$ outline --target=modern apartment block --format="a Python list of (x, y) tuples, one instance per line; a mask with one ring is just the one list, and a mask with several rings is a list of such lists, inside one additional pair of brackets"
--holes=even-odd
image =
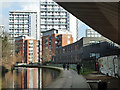
[(55, 29), (59, 29), (68, 30), (68, 32), (70, 28), (69, 25), (70, 21), (69, 20), (69, 13), (66, 11), (56, 3), (52, 0), (41, 0), (40, 5), (40, 16), (41, 24), (40, 22), (41, 26), (40, 27), (41, 31), (44, 31), (49, 30), (53, 28)]
[(70, 32), (65, 30), (62, 30), (52, 29), (47, 31), (41, 32), (43, 33), (42, 42), (42, 54), (43, 62), (47, 60), (49, 61), (50, 58), (51, 60), (51, 56), (55, 55), (56, 49), (57, 48), (67, 45), (73, 43), (73, 38)]
[(14, 39), (16, 37), (24, 35), (31, 36), (38, 40), (40, 39), (40, 35), (39, 22), (39, 18), (38, 20), (39, 16), (39, 13), (36, 11), (9, 11), (9, 33), (12, 39)]
[(86, 37), (103, 37), (103, 36), (94, 30), (92, 29), (86, 29)]
[(75, 17), (63, 8), (60, 6), (55, 2), (53, 1), (55, 0), (40, 0), (40, 30), (42, 31), (46, 31), (52, 29), (52, 28), (60, 30), (60, 29), (63, 30), (71, 31), (72, 33), (74, 43), (78, 38), (77, 35), (78, 37), (78, 21), (76, 17)]
[(17, 54), (19, 52), (21, 54), (22, 58), (21, 62), (23, 63), (27, 63), (27, 64), (31, 63), (35, 63), (40, 62), (40, 40), (35, 40), (37, 39), (27, 36), (18, 36), (20, 37), (16, 37), (15, 43), (16, 41), (16, 48), (17, 46), (16, 50)]
[[(79, 29), (75, 27), (77, 27), (76, 19), (77, 20), (73, 15), (71, 15), (64, 9), (55, 2), (52, 0), (40, 0), (40, 31), (42, 32), (45, 31), (52, 29), (56, 29), (61, 30), (71, 31), (73, 33), (71, 33), (73, 37), (73, 41), (74, 41), (78, 40), (76, 39), (77, 31), (76, 29)], [(70, 26), (70, 21), (71, 19), (71, 22), (74, 22), (72, 23), (71, 24)], [(41, 34), (41, 38), (43, 36), (41, 32)], [(42, 53), (42, 48), (41, 51)]]
[[(117, 44), (105, 37), (100, 34), (94, 30), (92, 29), (86, 29), (86, 37), (96, 38), (96, 37), (100, 38), (100, 37), (104, 38), (104, 40), (110, 43), (114, 43), (115, 46), (120, 47), (120, 45)], [(99, 43), (99, 41), (91, 40), (90, 43)]]
[(40, 26), (39, 22), (40, 22), (38, 18), (39, 18), (39, 12), (37, 11), (9, 11), (9, 33), (10, 39), (9, 39), (11, 43), (11, 51), (14, 55), (15, 50), (14, 43), (15, 45), (14, 41), (15, 43), (15, 37), (18, 37), (23, 35), (30, 36), (31, 36), (37, 40), (41, 39), (40, 38), (40, 31), (39, 24)]

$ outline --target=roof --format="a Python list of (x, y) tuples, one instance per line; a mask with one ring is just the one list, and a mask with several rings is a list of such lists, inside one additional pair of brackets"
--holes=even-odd
[(41, 33), (44, 33), (57, 30), (57, 29), (52, 28), (52, 29), (45, 31), (41, 31)]
[(60, 29), (56, 29), (52, 28), (52, 29), (44, 31), (41, 31), (41, 33), (44, 33), (52, 31), (57, 31), (55, 30), (62, 31), (69, 32), (71, 31)]

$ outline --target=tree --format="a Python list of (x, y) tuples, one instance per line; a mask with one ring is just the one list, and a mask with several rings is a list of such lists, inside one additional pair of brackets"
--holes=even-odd
[(20, 52), (22, 52), (20, 47), (20, 43), (19, 42), (15, 42), (15, 55), (17, 59), (16, 62), (20, 62), (18, 63), (22, 62), (23, 57), (22, 59), (22, 53)]
[(10, 42), (8, 41), (8, 37), (5, 33), (5, 35), (6, 36), (2, 37), (2, 63), (3, 65), (7, 64), (11, 64), (12, 55)]
[(2, 66), (6, 66), (4, 67), (9, 68), (13, 65), (19, 60), (20, 60), (21, 56), (19, 53), (14, 53), (16, 52), (12, 51), (12, 47), (14, 49), (13, 47), (15, 46), (11, 44), (13, 43), (10, 42), (8, 34), (6, 32), (2, 33), (4, 34), (2, 38)]

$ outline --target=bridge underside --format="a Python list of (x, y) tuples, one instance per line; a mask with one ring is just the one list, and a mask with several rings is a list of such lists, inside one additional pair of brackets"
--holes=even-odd
[[(120, 13), (119, 2), (57, 2), (57, 3), (69, 12), (85, 23), (98, 32), (107, 38), (120, 45), (120, 31), (119, 29), (120, 25), (119, 26), (120, 17), (119, 19)], [(58, 0), (53, 0), (56, 1), (60, 1)]]

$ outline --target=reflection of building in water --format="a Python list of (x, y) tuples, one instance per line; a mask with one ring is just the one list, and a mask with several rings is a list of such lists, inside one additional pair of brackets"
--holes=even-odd
[(43, 87), (47, 86), (51, 81), (51, 73), (50, 73), (45, 70), (44, 69), (42, 73), (43, 77), (42, 76), (43, 80)]
[(56, 72), (53, 70), (45, 69), (37, 68), (39, 69), (35, 68), (28, 68), (26, 69), (22, 69), (22, 73), (21, 76), (22, 78), (21, 79), (22, 83), (21, 81), (22, 85), (21, 83), (21, 88), (27, 89), (30, 88), (43, 88), (47, 86), (48, 84), (49, 86), (49, 83), (57, 77), (59, 73), (56, 71)]
[(22, 83), (21, 81), (22, 85), (21, 88), (27, 89), (30, 88), (43, 88), (47, 86), (53, 79), (56, 79), (54, 78), (58, 76), (58, 72), (56, 75), (54, 71), (49, 70), (45, 69), (44, 70), (37, 68), (39, 69), (33, 68), (28, 68), (26, 69), (22, 69), (22, 76), (21, 74), (22, 78), (21, 77), (22, 81), (21, 79)]
[(49, 69), (35, 68), (20, 68), (13, 71), (14, 72), (9, 72), (5, 74), (2, 78), (3, 82), (2, 80), (2, 88), (19, 88), (23, 89), (34, 88), (43, 88), (50, 84), (52, 81), (53, 80), (58, 76), (59, 72)]
[(0, 87), (5, 88), (20, 88), (24, 89), (33, 88), (42, 88), (40, 84), (42, 84), (42, 80), (39, 79), (42, 79), (41, 72), (42, 74), (42, 69), (32, 68), (34, 69), (30, 68), (24, 68), (26, 69), (21, 68), (23, 69), (18, 69), (14, 71), (12, 72), (14, 73), (10, 72), (6, 73), (3, 79), (2, 80), (2, 86)]
[(40, 79), (41, 75), (40, 77), (41, 70), (39, 69), (31, 68), (27, 68), (29, 69), (22, 69), (22, 79), (21, 77), (22, 81), (22, 86), (20, 87), (26, 89), (31, 88), (42, 88), (39, 86), (41, 85), (39, 84), (43, 82), (40, 82)]
[(21, 88), (21, 75), (16, 73), (18, 72), (16, 71), (12, 71), (14, 72), (9, 72), (4, 74), (6, 75), (2, 75), (2, 87), (0, 88)]

